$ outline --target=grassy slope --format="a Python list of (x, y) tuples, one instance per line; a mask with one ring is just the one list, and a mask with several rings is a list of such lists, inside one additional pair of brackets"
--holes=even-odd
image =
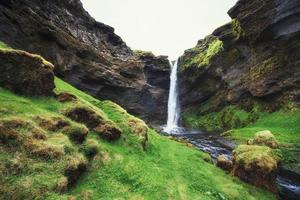
[[(74, 88), (60, 80), (56, 79), (57, 90), (70, 92), (78, 96), (81, 102), (97, 109), (101, 108), (111, 120), (117, 123), (126, 136), (116, 143), (109, 143), (99, 139), (93, 132), (87, 138), (99, 141), (101, 156), (94, 159), (89, 170), (69, 192), (65, 194), (52, 193), (53, 188), (62, 177), (62, 171), (66, 162), (65, 157), (55, 162), (32, 158), (20, 153), (22, 162), (26, 163), (31, 166), (26, 168), (16, 175), (1, 175), (6, 185), (19, 185), (25, 188), (19, 191), (32, 195), (41, 195), (41, 199), (67, 199), (68, 194), (82, 199), (92, 194), (93, 199), (192, 199), (274, 199), (274, 195), (243, 183), (210, 164), (203, 161), (205, 154), (159, 135), (153, 131), (149, 129), (149, 144), (146, 152), (142, 151), (135, 138), (131, 136), (131, 130), (127, 122), (130, 117), (123, 109), (108, 101), (100, 101)], [(18, 96), (6, 90), (0, 89), (0, 119), (14, 117), (18, 117), (30, 120), (33, 115), (48, 116), (63, 116), (59, 113), (70, 105), (57, 102), (54, 98), (31, 98)], [(17, 152), (8, 152), (0, 150), (0, 157), (1, 163), (8, 163), (12, 157), (16, 157)], [(49, 140), (64, 145), (71, 143), (63, 136), (55, 139), (49, 132)], [(35, 193), (34, 189), (41, 187), (47, 192)], [(72, 145), (77, 153), (79, 147)]]
[[(203, 159), (206, 155), (192, 148), (189, 148), (182, 144), (170, 140), (150, 130), (149, 133), (149, 144), (146, 152), (138, 151), (130, 145), (124, 144), (113, 145), (103, 142), (100, 146), (108, 155), (102, 166), (95, 164), (93, 168), (71, 191), (72, 194), (77, 194), (87, 190), (92, 192), (95, 199), (178, 199), (223, 199), (223, 197), (227, 199), (273, 199), (274, 197), (266, 192), (243, 183), (236, 179), (226, 174), (221, 170), (208, 163), (204, 162)], [(108, 101), (101, 102), (82, 92), (77, 90), (57, 79), (56, 82), (59, 90), (71, 92), (102, 109), (110, 119), (117, 123), (123, 130), (127, 128), (128, 124), (124, 124), (124, 111)]]
[[(66, 91), (76, 95), (80, 101), (73, 103), (60, 103), (55, 98), (35, 97), (26, 97), (17, 95), (7, 90), (0, 88), (0, 120), (15, 119), (29, 122), (32, 126), (40, 128), (34, 117), (38, 116), (47, 117), (58, 117), (70, 122), (72, 126), (81, 126), (62, 115), (63, 111), (77, 104), (88, 106), (93, 109), (104, 117), (113, 121), (122, 129), (123, 133), (122, 139), (112, 144), (98, 138), (92, 130), (88, 136), (88, 140), (96, 141), (101, 153), (91, 161), (88, 173), (84, 174), (77, 184), (66, 193), (61, 194), (53, 191), (64, 177), (64, 170), (69, 158), (75, 158), (82, 155), (82, 145), (73, 142), (65, 135), (59, 132), (44, 131), (47, 136), (46, 144), (53, 145), (52, 147), (62, 147), (66, 150), (66, 155), (59, 159), (53, 159), (46, 160), (27, 154), (24, 149), (17, 147), (12, 150), (0, 145), (0, 199), (31, 199), (35, 196), (39, 199), (71, 199), (75, 197), (79, 199), (86, 199), (90, 196), (94, 199), (276, 199), (272, 194), (244, 183), (228, 175), (211, 164), (202, 160), (208, 155), (162, 136), (149, 129), (149, 140), (146, 151), (141, 151), (140, 139), (132, 130), (139, 126), (130, 123), (132, 119), (137, 120), (143, 127), (143, 123), (127, 113), (124, 109), (109, 101), (100, 101), (71, 86), (59, 79), (55, 79), (57, 92)], [(19, 130), (22, 135), (27, 137), (30, 129)], [(0, 48), (10, 48), (3, 43), (0, 43)]]

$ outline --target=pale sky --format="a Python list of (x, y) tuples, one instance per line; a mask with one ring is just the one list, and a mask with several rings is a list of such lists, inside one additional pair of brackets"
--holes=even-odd
[(114, 27), (116, 32), (132, 49), (136, 49), (150, 51), (157, 55), (168, 55), (171, 60), (177, 59), (187, 49), (194, 47), (199, 39), (201, 39), (213, 32), (218, 27), (230, 21), (231, 20), (227, 13), (230, 8), (234, 6), (237, 0), (81, 0), (86, 10), (98, 21)]

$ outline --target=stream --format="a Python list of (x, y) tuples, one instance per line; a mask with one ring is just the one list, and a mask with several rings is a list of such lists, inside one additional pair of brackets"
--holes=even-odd
[[(232, 159), (232, 150), (235, 148), (236, 144), (222, 137), (217, 134), (208, 133), (195, 130), (189, 130), (181, 129), (181, 133), (171, 134), (168, 135), (186, 140), (192, 144), (197, 148), (202, 151), (206, 152), (210, 154), (212, 158), (214, 163), (216, 163), (216, 158), (220, 155), (224, 154), (230, 159)], [(280, 189), (280, 199), (285, 200), (300, 200), (300, 182), (296, 183), (292, 181), (288, 178), (283, 175), (284, 174), (280, 174), (277, 178), (277, 184)]]

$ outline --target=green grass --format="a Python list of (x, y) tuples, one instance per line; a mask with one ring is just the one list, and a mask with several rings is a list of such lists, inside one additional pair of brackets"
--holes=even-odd
[[(55, 98), (18, 96), (7, 90), (0, 88), (0, 120), (15, 118), (26, 120), (37, 126), (37, 122), (33, 120), (35, 116), (60, 117), (67, 121), (71, 121), (63, 115), (64, 110), (79, 103), (90, 107), (118, 125), (123, 131), (122, 137), (119, 141), (112, 143), (101, 140), (92, 130), (88, 136), (89, 141), (97, 141), (92, 144), (98, 146), (100, 153), (89, 162), (90, 167), (77, 184), (64, 194), (57, 193), (54, 189), (59, 181), (63, 178), (65, 166), (67, 165), (69, 156), (74, 157), (81, 155), (81, 150), (87, 147), (73, 142), (60, 132), (46, 131), (48, 138), (47, 143), (54, 145), (63, 145), (66, 153), (62, 158), (54, 160), (45, 160), (29, 155), (21, 148), (16, 151), (7, 151), (0, 146), (0, 177), (1, 191), (7, 194), (13, 194), (20, 199), (51, 199), (55, 200), (64, 199), (71, 196), (83, 199), (91, 194), (92, 199), (267, 199), (276, 199), (273, 195), (268, 192), (249, 185), (242, 182), (203, 160), (207, 155), (195, 149), (161, 136), (146, 126), (144, 122), (128, 114), (124, 109), (109, 101), (100, 101), (78, 90), (59, 79), (55, 79), (57, 92), (70, 92), (78, 97), (79, 102), (59, 103)], [(148, 128), (149, 139), (146, 150), (142, 150), (141, 146), (144, 130)], [(17, 163), (20, 167), (16, 167), (13, 163)], [(10, 173), (16, 169), (20, 169), (14, 173)], [(26, 130), (22, 130), (26, 136)]]
[(150, 130), (150, 148), (145, 152), (133, 153), (131, 149), (120, 146), (111, 146), (106, 144), (101, 146), (112, 156), (100, 167), (91, 172), (80, 181), (75, 188), (71, 190), (71, 193), (79, 194), (83, 191), (88, 190), (93, 192), (93, 199), (273, 199), (272, 195), (254, 187), (250, 187), (236, 179), (210, 164), (203, 161), (203, 153), (158, 135)]

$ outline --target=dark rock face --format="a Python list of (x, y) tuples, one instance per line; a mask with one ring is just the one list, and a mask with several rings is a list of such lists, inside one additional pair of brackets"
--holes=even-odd
[[(166, 121), (166, 117), (165, 113), (167, 113), (168, 96), (170, 81), (170, 64), (167, 56), (160, 56), (156, 57), (151, 53), (145, 53), (143, 54), (137, 54), (138, 58), (145, 63), (144, 72), (145, 77), (148, 88), (148, 91), (149, 95), (143, 97), (141, 104), (145, 104), (148, 108), (147, 114), (144, 118), (148, 121), (156, 118), (160, 121), (165, 122)], [(151, 99), (147, 99), (150, 94)]]
[[(165, 88), (168, 88), (168, 83), (162, 76), (167, 74), (157, 70), (146, 69), (144, 61), (140, 60), (122, 40), (120, 37), (115, 34), (113, 28), (94, 20), (83, 8), (80, 0), (46, 0), (42, 1), (38, 0), (6, 0), (0, 2), (0, 37), (2, 41), (13, 47), (40, 54), (55, 65), (55, 74), (76, 87), (98, 98), (111, 100), (126, 108), (132, 114), (137, 115), (150, 122), (162, 122), (166, 117), (166, 102), (164, 98), (168, 95)], [(158, 66), (160, 58), (153, 57), (152, 60), (146, 61), (151, 64), (156, 68), (164, 70), (164, 66)], [(155, 80), (155, 76), (149, 75), (149, 71), (154, 73), (158, 72), (159, 79)], [(166, 75), (165, 79), (169, 79)]]
[(250, 2), (246, 0), (240, 0), (228, 13), (231, 17), (239, 20), (242, 28), (246, 31), (249, 38), (253, 41), (260, 39), (266, 40), (270, 40), (289, 37), (296, 35), (300, 33), (300, 2), (297, 0), (255, 0)]
[[(214, 110), (229, 104), (238, 103), (246, 105), (244, 101), (253, 100), (265, 101), (269, 103), (271, 111), (280, 108), (285, 101), (291, 100), (297, 102), (300, 92), (300, 69), (299, 65), (300, 61), (300, 34), (299, 30), (300, 8), (300, 1), (261, 0), (251, 1), (240, 0), (235, 7), (229, 11), (230, 16), (234, 18), (232, 22), (225, 25), (214, 31), (213, 35), (201, 40), (194, 49), (186, 51), (184, 55), (181, 57), (179, 79), (180, 77), (180, 98), (184, 109), (200, 105), (204, 103), (211, 102), (215, 105)], [(207, 46), (201, 50), (206, 52), (214, 38), (217, 38), (223, 42), (223, 49), (211, 57), (208, 64), (200, 68), (192, 65), (183, 69), (184, 65), (197, 56), (190, 53), (203, 46)]]
[(53, 89), (55, 88), (54, 81), (54, 75), (53, 70), (54, 68), (52, 64), (46, 61), (41, 57), (37, 55), (27, 53), (27, 52), (16, 50), (0, 50), (0, 61), (1, 59), (0, 68), (0, 86), (10, 89), (19, 94), (32, 96), (39, 95), (49, 96), (53, 95)]

